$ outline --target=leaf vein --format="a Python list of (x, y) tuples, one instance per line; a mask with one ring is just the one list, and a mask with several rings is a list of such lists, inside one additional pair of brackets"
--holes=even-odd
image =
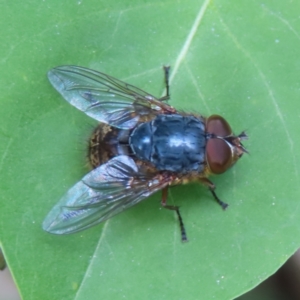
[(286, 134), (287, 139), (288, 143), (290, 146), (291, 155), (293, 159), (294, 171), (297, 178), (299, 177), (298, 171), (296, 167), (297, 163), (296, 164), (296, 159), (294, 153), (294, 142), (291, 136), (287, 127), (286, 122), (284, 118), (278, 103), (271, 88), (265, 75), (253, 58), (239, 42), (232, 32), (231, 32), (229, 28), (224, 22), (222, 18), (219, 18), (220, 22), (222, 25), (225, 31), (239, 50), (251, 61), (254, 67), (257, 71), (262, 80), (262, 81), (265, 86), (266, 90), (267, 90), (272, 103), (275, 109), (275, 111), (281, 122), (283, 128)]
[(185, 41), (178, 56), (173, 68), (173, 72), (172, 72), (170, 77), (170, 81), (171, 83), (176, 74), (189, 49), (196, 33), (204, 16), (205, 13), (210, 2), (210, 0), (205, 0), (200, 9), (193, 24)]
[(109, 219), (108, 221), (106, 221), (103, 227), (101, 235), (98, 242), (91, 259), (88, 265), (87, 269), (78, 289), (76, 292), (74, 299), (76, 299), (75, 300), (80, 298), (80, 294), (82, 289), (83, 286), (84, 288), (85, 281), (90, 277), (89, 274), (91, 273), (91, 269), (93, 265), (93, 263), (96, 257), (96, 253), (98, 253), (99, 249), (102, 244), (103, 239), (104, 239), (107, 228), (110, 221)]

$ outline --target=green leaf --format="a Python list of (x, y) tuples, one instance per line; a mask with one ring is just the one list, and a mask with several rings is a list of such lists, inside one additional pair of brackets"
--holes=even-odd
[[(231, 299), (247, 291), (275, 272), (300, 245), (299, 207), (300, 115), (299, 101), (300, 93), (299, 68), (300, 27), (299, 14), (300, 4), (294, 2), (274, 1), (188, 1), (95, 1), (3, 1), (0, 5), (1, 44), (0, 157), (1, 206), (0, 217), (0, 241), (8, 264), (24, 299), (216, 299)], [(53, 236), (41, 230), (42, 221), (51, 208), (67, 190), (89, 171), (86, 156), (87, 140), (96, 123), (64, 101), (47, 81), (46, 72), (53, 67), (67, 64), (76, 64), (104, 72), (133, 84), (158, 96), (163, 94), (163, 64), (172, 65), (171, 84), (171, 104), (177, 108), (206, 115), (216, 113), (225, 117), (237, 134), (245, 128), (250, 138), (245, 144), (251, 154), (243, 157), (235, 167), (223, 175), (213, 178), (219, 197), (231, 205), (225, 213), (214, 202), (209, 192), (199, 184), (175, 187), (170, 190), (169, 202), (180, 206), (189, 239), (189, 243), (181, 243), (178, 223), (174, 212), (161, 209), (159, 193), (131, 209), (90, 230), (68, 236)]]

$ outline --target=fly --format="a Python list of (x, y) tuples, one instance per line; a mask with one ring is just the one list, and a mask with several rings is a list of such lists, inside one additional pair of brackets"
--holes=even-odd
[(235, 135), (227, 121), (219, 115), (214, 115), (207, 117), (196, 114), (179, 112), (164, 101), (170, 99), (169, 90), (169, 67), (164, 67), (166, 90), (166, 96), (158, 98), (138, 88), (103, 73), (77, 66), (60, 66), (49, 71), (48, 78), (56, 90), (72, 105), (100, 123), (95, 129), (89, 141), (89, 160), (93, 170), (86, 175), (65, 194), (49, 213), (43, 223), (43, 229), (53, 234), (68, 234), (83, 230), (102, 222), (140, 202), (161, 189), (162, 195), (161, 203), (163, 207), (175, 211), (179, 220), (182, 241), (186, 241), (187, 237), (178, 206), (168, 205), (167, 200), (168, 190), (170, 186), (196, 181), (202, 183), (208, 188), (219, 205), (225, 210), (228, 205), (219, 199), (215, 192), (215, 185), (207, 178), (212, 174), (221, 174), (231, 167), (247, 151), (240, 141), (247, 139), (245, 132)]

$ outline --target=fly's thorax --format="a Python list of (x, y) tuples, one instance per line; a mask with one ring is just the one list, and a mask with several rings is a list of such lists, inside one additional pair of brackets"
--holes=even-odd
[(205, 126), (202, 119), (192, 116), (185, 116), (178, 114), (160, 114), (149, 122), (139, 124), (131, 133), (129, 139), (130, 147), (137, 158), (149, 162), (155, 166), (158, 170), (162, 170), (181, 173), (196, 172), (200, 173), (204, 170), (205, 162), (205, 149), (206, 145), (205, 130)]
[(128, 144), (129, 131), (116, 128), (106, 124), (100, 123), (95, 129), (90, 139), (88, 153), (89, 161), (92, 167), (95, 168), (105, 163), (114, 157), (120, 155), (130, 155), (131, 153), (130, 148)]
[(247, 139), (247, 135), (243, 132), (239, 135), (234, 135), (230, 126), (228, 122), (222, 117), (218, 115), (213, 115), (206, 119), (205, 125), (206, 129), (207, 144), (206, 149), (206, 155), (207, 165), (210, 173), (216, 174), (220, 174), (224, 172), (236, 163), (239, 158), (242, 157), (243, 153), (247, 153), (247, 150), (242, 146), (241, 140)]

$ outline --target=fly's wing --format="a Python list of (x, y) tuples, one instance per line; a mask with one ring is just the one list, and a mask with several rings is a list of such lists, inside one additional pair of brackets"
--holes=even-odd
[(53, 208), (47, 216), (43, 223), (43, 229), (51, 233), (58, 234), (66, 234), (76, 232), (90, 227), (104, 221), (113, 216), (138, 203), (150, 195), (168, 185), (170, 180), (158, 180), (157, 173), (148, 173), (138, 167), (134, 161), (127, 156), (122, 155), (114, 158), (90, 172), (71, 188)]
[(61, 66), (53, 69), (48, 72), (48, 77), (51, 83), (60, 94), (71, 104), (89, 116), (100, 122), (106, 123), (112, 126), (124, 129), (129, 129), (134, 127), (137, 123), (141, 115), (157, 114), (162, 113), (176, 113), (175, 109), (151, 95), (135, 87), (103, 73), (77, 66)]

